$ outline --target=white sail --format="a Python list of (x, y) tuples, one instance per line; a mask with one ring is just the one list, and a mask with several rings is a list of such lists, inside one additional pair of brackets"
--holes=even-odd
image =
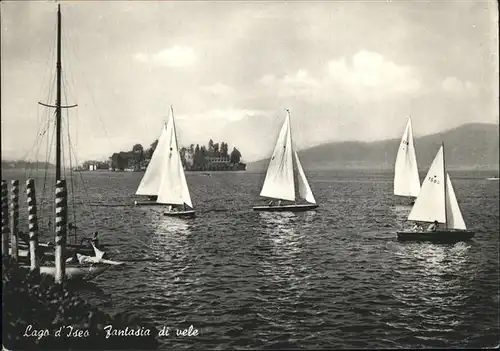
[(295, 189), (293, 171), (293, 162), (291, 136), (290, 125), (290, 117), (288, 112), (282, 127), (276, 144), (270, 161), (263, 186), (261, 191), (260, 196), (277, 199), (295, 201)]
[(467, 229), (460, 210), (455, 194), (451, 181), (448, 173), (447, 175), (446, 198), (446, 205), (447, 227), (451, 229), (458, 229), (465, 230)]
[(306, 177), (300, 162), (298, 155), (296, 151), (294, 151), (295, 160), (297, 165), (298, 173), (299, 175), (298, 180), (299, 196), (309, 202), (309, 203), (316, 204), (316, 202), (313, 194), (309, 185)]
[(406, 128), (401, 140), (396, 158), (394, 178), (394, 195), (407, 196), (417, 197), (420, 191), (420, 183), (414, 145), (412, 127), (411, 122), (411, 118), (409, 118)]
[(192, 208), (194, 208), (192, 204), (178, 147), (173, 110), (171, 106), (170, 117), (167, 124), (166, 133), (164, 160), (163, 159), (164, 165), (159, 189), (157, 203), (180, 205), (185, 204)]
[(408, 219), (413, 221), (432, 222), (437, 221), (440, 223), (446, 223), (445, 196), (444, 157), (444, 153), (443, 146), (441, 146), (432, 163), (426, 176), (419, 194), (409, 215)]
[(158, 193), (161, 181), (161, 178), (164, 166), (163, 162), (164, 158), (166, 145), (165, 146), (166, 132), (166, 126), (164, 123), (162, 130), (162, 132), (158, 140), (158, 142), (144, 175), (140, 183), (136, 192), (136, 195), (141, 195), (154, 196), (158, 195)]

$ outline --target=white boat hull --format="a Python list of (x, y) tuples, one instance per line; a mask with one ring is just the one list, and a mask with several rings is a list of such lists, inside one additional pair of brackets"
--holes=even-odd
[[(70, 265), (66, 264), (65, 271), (65, 278), (68, 280), (80, 280), (87, 281), (95, 278), (103, 273), (108, 269), (115, 265), (107, 264), (81, 265)], [(40, 274), (46, 274), (51, 276), (55, 276), (55, 266), (40, 266)], [(23, 268), (29, 269), (29, 266), (23, 266)]]
[(277, 212), (301, 212), (313, 210), (317, 208), (319, 206), (316, 204), (305, 204), (301, 205), (291, 205), (267, 206), (269, 205), (263, 206), (257, 206), (253, 207), (254, 212), (255, 211)]

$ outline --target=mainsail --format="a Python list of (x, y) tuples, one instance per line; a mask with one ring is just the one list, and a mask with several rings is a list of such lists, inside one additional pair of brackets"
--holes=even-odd
[(432, 222), (437, 221), (445, 224), (448, 229), (466, 229), (464, 221), (457, 201), (449, 175), (445, 172), (444, 153), (444, 146), (441, 146), (430, 168), (422, 185), (420, 192), (410, 213), (408, 219), (413, 221)]
[(283, 124), (269, 164), (262, 190), (261, 191), (260, 196), (291, 201), (295, 201), (295, 190), (293, 170), (293, 165), (292, 146), (290, 126), (290, 117), (287, 111), (287, 116)]
[(180, 155), (178, 148), (177, 138), (174, 118), (173, 109), (171, 106), (170, 117), (166, 127), (165, 150), (163, 158), (163, 168), (157, 202), (159, 203), (177, 205), (183, 205), (185, 204), (192, 208), (193, 208)]
[(158, 195), (158, 191), (160, 186), (162, 173), (164, 166), (163, 162), (164, 158), (166, 145), (165, 146), (166, 134), (167, 131), (165, 123), (164, 125), (156, 147), (154, 151), (145, 173), (140, 183), (136, 192), (136, 195), (141, 195), (154, 196)]
[(394, 195), (407, 196), (418, 197), (420, 190), (420, 183), (416, 158), (412, 131), (411, 118), (409, 117), (406, 128), (401, 140), (396, 159), (394, 178)]

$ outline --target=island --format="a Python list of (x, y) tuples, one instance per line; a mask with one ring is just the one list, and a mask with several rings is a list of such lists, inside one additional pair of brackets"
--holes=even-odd
[[(229, 146), (226, 142), (215, 143), (211, 138), (207, 145), (192, 144), (187, 147), (181, 147), (179, 151), (183, 165), (185, 171), (246, 171), (246, 164), (241, 162), (242, 154), (235, 146), (229, 154), (228, 150)], [(158, 144), (158, 140), (155, 140), (148, 149), (144, 149), (141, 144), (135, 144), (130, 151), (122, 151), (115, 153), (110, 157), (107, 165), (97, 162), (86, 162), (83, 167), (85, 170), (96, 170), (106, 168), (113, 171), (145, 171)]]

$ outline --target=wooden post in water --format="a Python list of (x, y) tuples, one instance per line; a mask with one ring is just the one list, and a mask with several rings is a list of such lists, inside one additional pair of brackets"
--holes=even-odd
[(39, 271), (39, 260), (37, 255), (38, 251), (38, 222), (37, 215), (36, 196), (34, 179), (29, 179), (26, 181), (27, 191), (28, 215), (29, 229), (29, 241), (30, 263), (30, 271)]
[(55, 279), (56, 283), (62, 284), (65, 277), (65, 261), (64, 256), (66, 240), (67, 211), (67, 201), (66, 184), (65, 180), (58, 180), (56, 183), (55, 202), (56, 210), (55, 247), (55, 266), (56, 270), (55, 275)]
[(19, 180), (11, 180), (11, 211), (10, 215), (11, 215), (10, 219), (11, 225), (10, 229), (11, 253), (12, 258), (17, 262), (18, 260), (18, 237), (19, 215)]
[(8, 192), (7, 181), (2, 180), (1, 187), (1, 196), (2, 218), (2, 257), (9, 257), (9, 234), (8, 199)]

